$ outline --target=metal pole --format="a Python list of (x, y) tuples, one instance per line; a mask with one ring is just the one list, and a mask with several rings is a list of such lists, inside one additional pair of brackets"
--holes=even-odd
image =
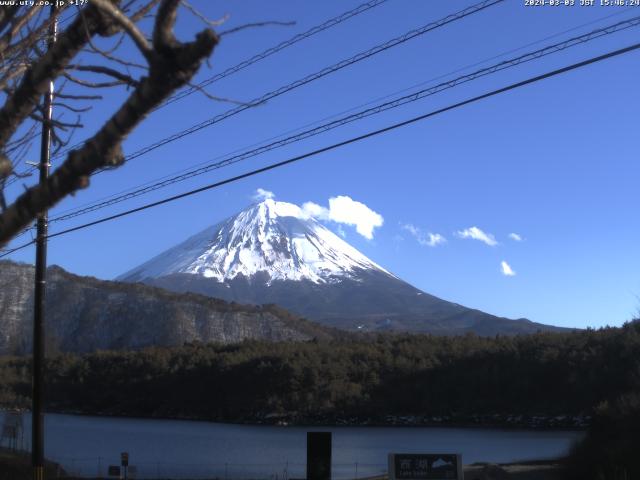
[[(34, 308), (33, 353), (32, 429), (32, 456), (33, 480), (44, 480), (44, 422), (43, 405), (45, 344), (44, 325), (44, 315), (46, 284), (47, 226), (48, 221), (46, 209), (38, 215), (37, 220)], [(41, 186), (46, 183), (49, 173), (52, 110), (54, 86), (51, 79), (48, 90), (44, 95), (43, 104), (43, 118), (39, 172), (39, 181)], [(51, 9), (52, 20), (49, 30), (49, 37), (48, 46), (50, 49), (56, 39), (57, 27), (57, 19), (54, 5)]]

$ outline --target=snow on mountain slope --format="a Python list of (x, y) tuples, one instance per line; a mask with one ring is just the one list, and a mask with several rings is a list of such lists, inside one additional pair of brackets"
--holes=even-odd
[(156, 278), (175, 273), (185, 273), (196, 274), (222, 282), (243, 275), (248, 278), (259, 272), (266, 272), (270, 282), (276, 280), (309, 280), (315, 283), (333, 283), (345, 278), (355, 278), (358, 270), (375, 270), (394, 276), (363, 255), (317, 221), (307, 215), (296, 205), (267, 199), (214, 226), (210, 227), (134, 269), (120, 276), (117, 280), (138, 281), (148, 278)]

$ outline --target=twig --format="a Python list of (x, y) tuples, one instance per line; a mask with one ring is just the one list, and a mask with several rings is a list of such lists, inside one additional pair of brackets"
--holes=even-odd
[(248, 102), (243, 102), (236, 100), (230, 99), (228, 98), (215, 96), (207, 92), (202, 86), (195, 84), (191, 82), (188, 82), (187, 85), (192, 88), (198, 91), (208, 98), (212, 100), (236, 105), (247, 106), (258, 106), (262, 104), (252, 104)]
[(201, 20), (205, 24), (212, 27), (217, 27), (225, 23), (230, 17), (228, 13), (224, 15), (221, 19), (215, 20), (211, 20), (208, 18), (189, 3), (185, 0), (181, 0), (181, 4), (195, 16)]
[(137, 86), (139, 82), (130, 76), (111, 68), (103, 66), (93, 65), (85, 65), (71, 64), (67, 67), (72, 70), (96, 73), (97, 74), (101, 74), (109, 76), (129, 85), (133, 86)]
[(143, 55), (150, 61), (153, 52), (150, 44), (142, 32), (137, 27), (134, 22), (112, 3), (108, 0), (92, 0), (93, 5), (94, 4), (105, 13), (111, 16), (122, 28), (129, 35)]
[(60, 107), (68, 110), (75, 113), (85, 113), (91, 110), (92, 108), (91, 106), (85, 107), (73, 107), (65, 103), (59, 102), (53, 102), (52, 105), (54, 107)]
[(90, 88), (109, 88), (124, 85), (128, 83), (119, 80), (111, 82), (92, 82), (80, 79), (71, 75), (67, 72), (63, 72), (62, 75), (66, 78), (72, 82), (85, 87)]
[(269, 26), (292, 26), (297, 23), (294, 21), (285, 22), (281, 21), (266, 21), (264, 22), (258, 22), (246, 24), (230, 29), (224, 31), (218, 34), (221, 37), (227, 35), (233, 34), (238, 32), (249, 28), (253, 28)]
[(84, 95), (68, 94), (64, 94), (59, 92), (54, 94), (54, 98), (66, 99), (75, 100), (99, 100), (103, 99), (103, 95)]

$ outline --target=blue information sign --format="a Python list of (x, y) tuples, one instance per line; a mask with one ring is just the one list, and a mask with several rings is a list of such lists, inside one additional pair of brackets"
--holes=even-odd
[(389, 480), (463, 480), (461, 455), (457, 454), (389, 454)]

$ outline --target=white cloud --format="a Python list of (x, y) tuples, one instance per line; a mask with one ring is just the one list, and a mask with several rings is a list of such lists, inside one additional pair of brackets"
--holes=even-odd
[(509, 238), (515, 241), (519, 242), (523, 240), (523, 239), (520, 234), (515, 233), (511, 233), (507, 236), (509, 236)]
[(512, 268), (506, 261), (502, 261), (501, 264), (501, 270), (503, 275), (508, 276), (514, 276), (517, 274), (516, 273)]
[(258, 188), (252, 198), (256, 201), (262, 201), (267, 199), (271, 199), (275, 198), (275, 194), (273, 192), (260, 188)]
[(374, 229), (382, 226), (384, 221), (382, 216), (362, 203), (354, 200), (347, 196), (337, 196), (329, 199), (329, 208), (327, 208), (312, 202), (305, 202), (302, 206), (302, 210), (305, 215), (322, 220), (335, 222), (339, 224), (354, 226), (359, 234), (368, 239), (373, 239)]
[(445, 237), (440, 234), (434, 234), (429, 232), (428, 234), (429, 238), (427, 245), (432, 247), (446, 242), (446, 241)]
[(340, 223), (355, 226), (357, 232), (366, 238), (372, 239), (374, 229), (383, 225), (383, 217), (362, 203), (354, 200), (347, 196), (337, 196), (329, 199), (329, 215), (331, 220)]
[(420, 245), (432, 247), (442, 244), (446, 242), (446, 238), (440, 234), (436, 233), (426, 232), (423, 231), (419, 228), (411, 224), (404, 224), (400, 226), (408, 232), (417, 240)]
[(313, 202), (306, 202), (302, 205), (302, 209), (304, 216), (311, 217), (322, 220), (329, 220), (330, 218), (329, 213), (329, 209), (326, 208)]
[(490, 246), (496, 246), (498, 243), (493, 235), (489, 233), (486, 233), (477, 227), (474, 226), (458, 232), (457, 231), (457, 235), (461, 238), (469, 238), (480, 241)]

